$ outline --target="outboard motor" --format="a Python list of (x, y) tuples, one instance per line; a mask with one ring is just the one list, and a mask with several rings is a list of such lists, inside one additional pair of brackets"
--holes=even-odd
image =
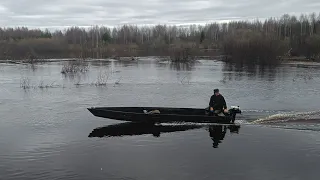
[(235, 112), (236, 113), (242, 114), (241, 113), (241, 111), (239, 106), (231, 106), (230, 109), (231, 110)]
[(234, 123), (236, 116), (236, 114), (239, 114), (237, 113), (241, 114), (241, 111), (239, 106), (231, 106), (229, 110), (229, 114), (232, 116), (232, 120), (231, 118), (232, 123)]

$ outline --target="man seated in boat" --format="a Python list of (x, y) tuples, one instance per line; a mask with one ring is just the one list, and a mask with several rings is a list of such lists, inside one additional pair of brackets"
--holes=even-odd
[(223, 116), (225, 112), (226, 113), (228, 112), (226, 102), (223, 96), (219, 93), (219, 89), (214, 89), (214, 94), (211, 96), (209, 104), (210, 115), (216, 115)]

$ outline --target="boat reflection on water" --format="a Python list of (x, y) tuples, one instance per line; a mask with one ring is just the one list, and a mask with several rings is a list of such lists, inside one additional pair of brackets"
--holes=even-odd
[(156, 137), (160, 137), (161, 132), (162, 133), (169, 133), (174, 132), (185, 131), (193, 129), (198, 129), (202, 127), (203, 126), (193, 125), (158, 125), (143, 123), (136, 123), (128, 122), (130, 123), (125, 123), (110, 125), (107, 126), (94, 129), (89, 135), (89, 137), (108, 137), (127, 136), (142, 135), (151, 134)]
[(209, 135), (211, 138), (213, 142), (213, 148), (218, 148), (219, 145), (224, 139), (228, 129), (230, 130), (230, 133), (234, 133), (238, 134), (239, 133), (240, 125), (212, 125), (208, 127)]
[(210, 125), (198, 125), (176, 124), (168, 124), (164, 125), (158, 124), (160, 125), (141, 123), (135, 123), (129, 122), (127, 123), (123, 123), (105, 126), (106, 127), (100, 127), (95, 129), (90, 133), (88, 137), (100, 137), (98, 138), (107, 137), (113, 137), (130, 136), (145, 135), (150, 134), (156, 137), (160, 137), (161, 134), (166, 133), (178, 132), (191, 130), (205, 128), (209, 131), (209, 135), (213, 141), (213, 147), (218, 149), (218, 145), (224, 140), (226, 134), (229, 128), (230, 133), (239, 133), (240, 125), (222, 125), (218, 124)]

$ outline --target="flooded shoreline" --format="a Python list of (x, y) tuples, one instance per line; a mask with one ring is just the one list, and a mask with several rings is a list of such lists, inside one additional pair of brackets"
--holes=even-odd
[[(320, 112), (319, 107), (320, 65), (282, 64), (276, 67), (259, 67), (237, 66), (214, 60), (201, 60), (195, 64), (174, 64), (159, 62), (151, 57), (133, 62), (88, 62), (89, 71), (61, 74), (65, 62), (40, 63), (33, 66), (21, 64), (0, 64), (0, 112), (2, 116), (0, 120), (0, 179), (180, 179), (232, 179), (310, 179), (318, 179), (319, 173), (316, 168), (320, 165), (318, 161), (320, 157)], [(109, 106), (128, 106), (185, 107), (206, 108), (214, 88), (219, 88), (226, 99), (228, 107), (238, 104), (243, 112), (236, 120), (237, 129), (229, 126), (206, 124), (162, 124), (155, 126), (128, 125), (119, 121), (95, 117), (87, 110), (88, 107)], [(21, 87), (22, 79), (28, 79), (30, 88)]]

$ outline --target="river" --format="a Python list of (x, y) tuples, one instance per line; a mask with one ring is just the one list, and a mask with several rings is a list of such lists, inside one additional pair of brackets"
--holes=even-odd
[[(61, 70), (66, 61), (57, 61), (35, 64), (36, 65), (0, 63), (0, 179), (119, 179), (124, 180), (143, 179), (147, 180), (152, 179), (267, 179), (319, 179), (320, 155), (320, 64), (312, 63), (288, 63), (275, 66), (255, 66), (235, 65), (213, 60), (200, 60), (194, 64), (172, 64), (149, 57), (129, 62), (94, 60), (88, 62), (88, 72), (73, 74), (62, 74)], [(214, 88), (219, 88), (226, 100), (228, 106), (239, 105), (243, 113), (236, 118), (237, 126), (229, 126), (190, 124), (163, 124), (152, 127), (137, 126), (113, 120), (95, 117), (85, 108), (97, 106), (153, 106), (206, 108)]]

